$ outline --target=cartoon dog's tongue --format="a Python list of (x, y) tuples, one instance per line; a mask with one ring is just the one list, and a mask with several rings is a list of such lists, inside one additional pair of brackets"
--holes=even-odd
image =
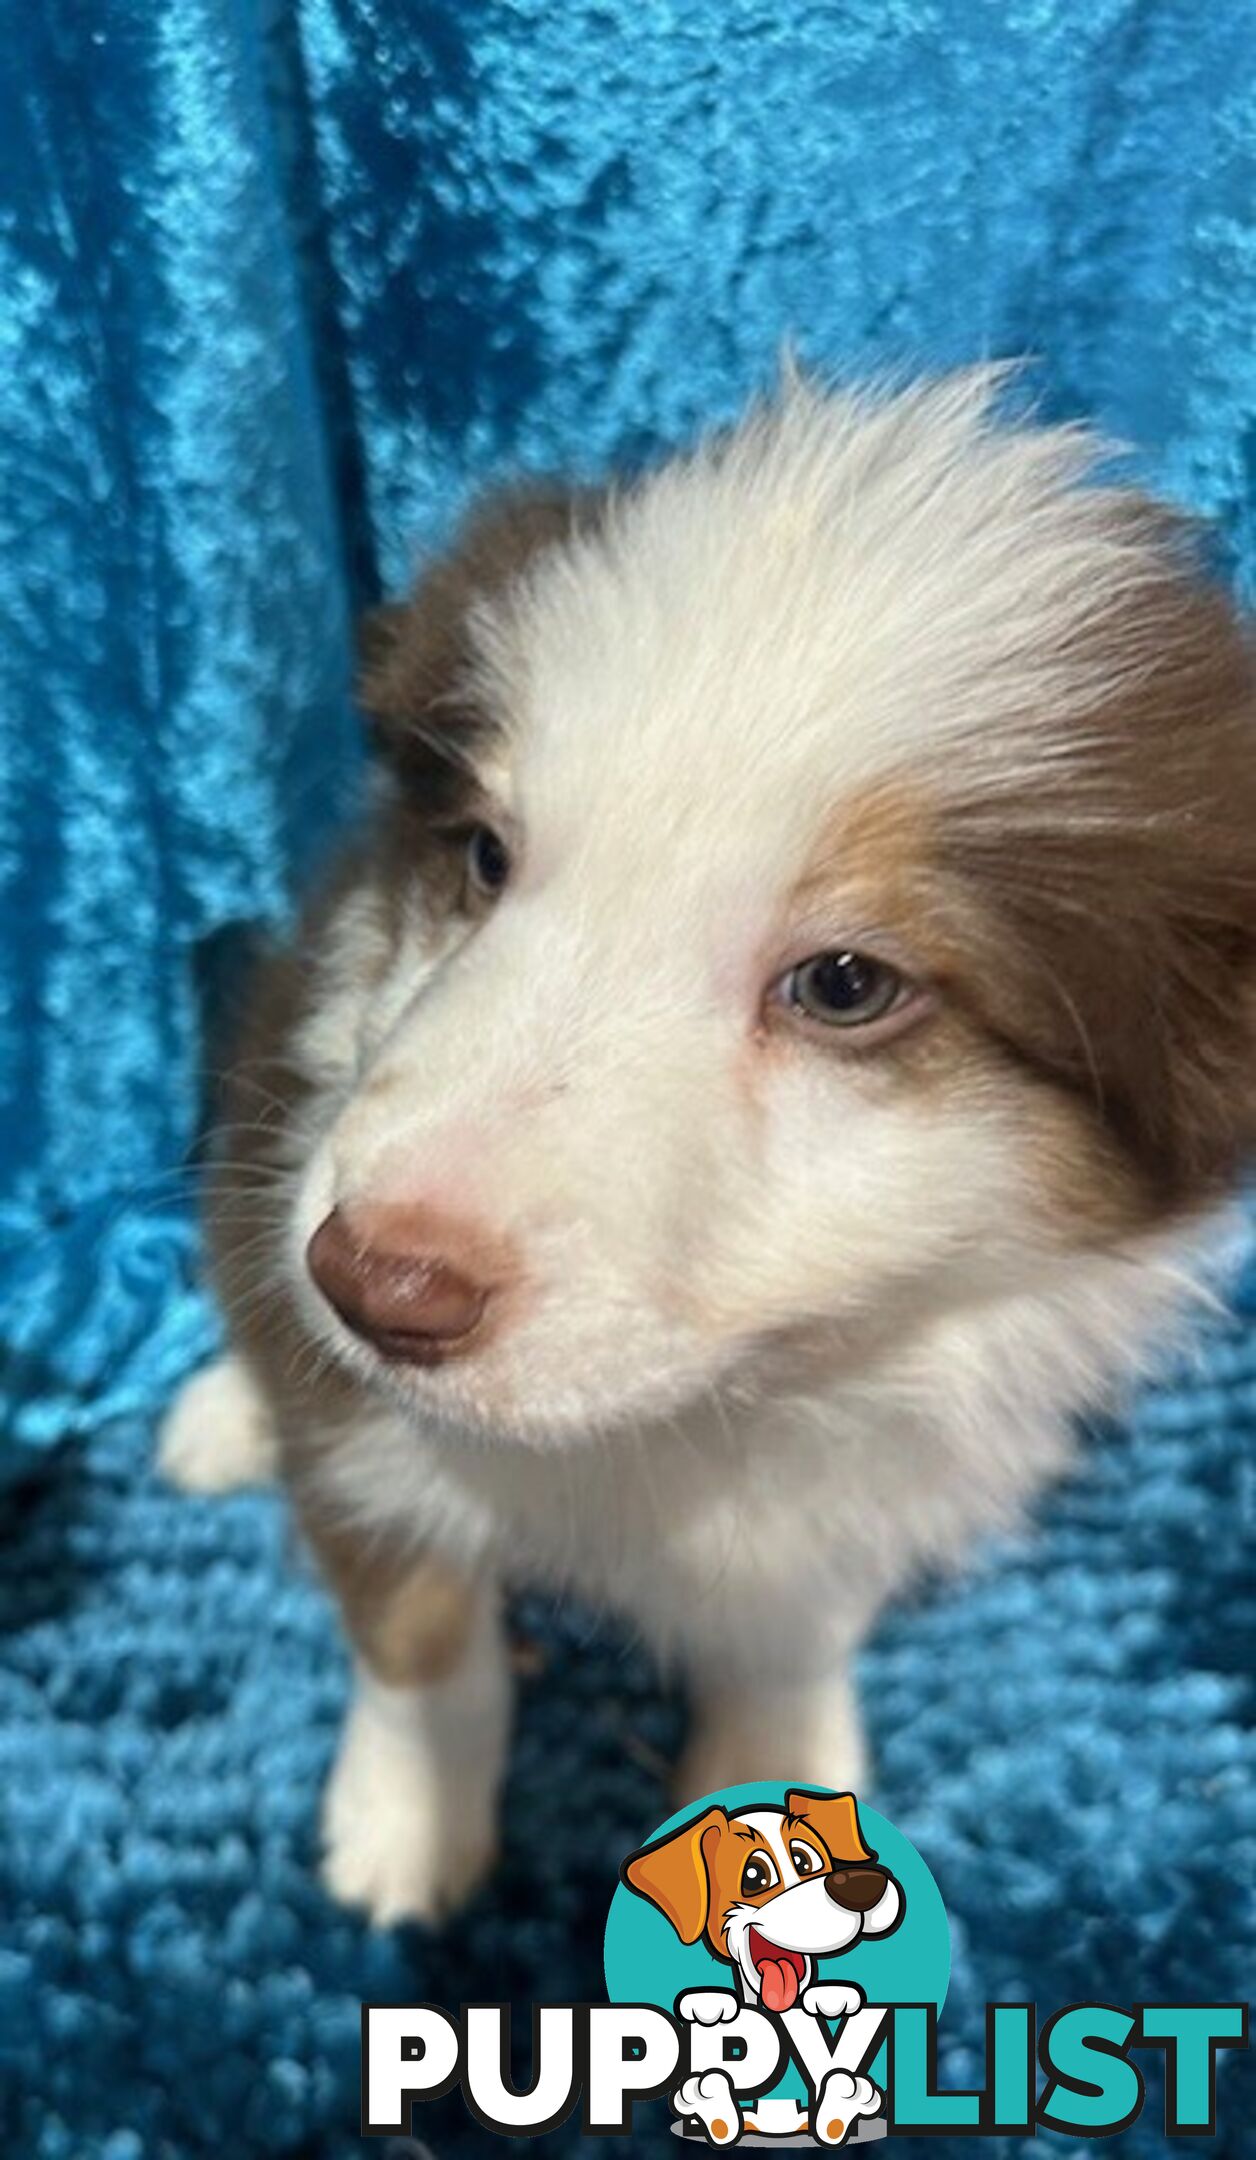
[(751, 1930), (749, 1941), (750, 1954), (759, 1974), (761, 1997), (765, 2009), (778, 2014), (790, 2010), (797, 1999), (804, 1970), (804, 1960), (799, 1952), (783, 1949), (769, 1942), (756, 1928)]

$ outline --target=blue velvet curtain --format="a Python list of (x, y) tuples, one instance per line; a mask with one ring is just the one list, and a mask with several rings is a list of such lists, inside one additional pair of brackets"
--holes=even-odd
[(197, 1131), (203, 1014), (237, 929), (277, 918), (353, 787), (355, 732), (347, 694), (351, 616), (364, 598), (399, 583), (475, 483), (500, 467), (595, 467), (681, 437), (762, 383), (787, 332), (808, 359), (835, 371), (1029, 351), (1049, 409), (1085, 413), (1136, 444), (1153, 480), (1214, 517), (1226, 563), (1248, 582), (1256, 565), (1256, 17), (1252, 0), (774, 0), (42, 0), (14, 6), (0, 62), (0, 1070), (0, 1266), (6, 1471), (23, 1472), (61, 1437), (155, 1406), (210, 1339), (181, 1165)]

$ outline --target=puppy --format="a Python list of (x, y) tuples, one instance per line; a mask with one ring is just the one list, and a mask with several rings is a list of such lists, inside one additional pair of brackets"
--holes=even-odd
[(623, 490), (539, 491), (481, 509), (410, 597), (371, 624), (361, 695), (378, 743), (377, 791), (361, 829), (294, 946), (261, 975), (227, 1107), (209, 1227), (234, 1353), (192, 1384), (171, 1418), (165, 1460), (188, 1483), (226, 1482), (274, 1455), (357, 1650), (357, 1689), (326, 1805), (327, 1882), (380, 1921), (433, 1914), (468, 1891), (489, 1862), (511, 1710), (500, 1593), (521, 1582), (566, 1587), (620, 1615), (686, 1677), (695, 1710), (682, 1797), (761, 1777), (857, 1786), (863, 1770), (848, 1660), (881, 1605), (921, 1564), (954, 1560), (1065, 1462), (1074, 1413), (1103, 1403), (1164, 1344), (1203, 1275), (1256, 1099), (1256, 691), (1251, 646), (1172, 515), (1096, 477), (1086, 436), (1000, 417), (998, 377), (983, 370), (893, 395), (830, 395), (797, 381), (735, 429)]

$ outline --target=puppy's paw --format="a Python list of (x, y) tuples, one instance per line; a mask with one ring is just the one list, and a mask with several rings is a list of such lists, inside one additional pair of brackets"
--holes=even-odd
[(735, 2144), (741, 2136), (742, 2121), (733, 2086), (726, 2073), (718, 2069), (690, 2076), (671, 2094), (671, 2106), (675, 2114), (682, 2119), (695, 2118), (701, 2123), (710, 2144), (726, 2147)]
[(853, 2015), (864, 2007), (866, 1999), (862, 1991), (857, 1986), (838, 1982), (820, 1982), (809, 1986), (802, 1994), (802, 2008), (808, 2015), (828, 2019), (844, 2018)]
[(689, 1991), (677, 1998), (676, 2008), (678, 2014), (684, 2021), (710, 2026), (723, 2022), (731, 2022), (737, 2017), (741, 2006), (735, 1994), (729, 1989), (700, 1989)]
[(336, 1902), (363, 1911), (377, 1928), (409, 1921), (436, 1923), (464, 1904), (488, 1872), (496, 1854), (492, 1803), (479, 1799), (470, 1782), (455, 1801), (422, 1735), (381, 1717), (370, 1700), (359, 1698), (352, 1710), (324, 1800), (322, 1882)]
[(267, 1405), (240, 1359), (229, 1354), (191, 1377), (178, 1395), (162, 1426), (158, 1457), (159, 1472), (172, 1484), (188, 1492), (208, 1494), (271, 1481), (277, 1469), (276, 1443)]
[(838, 2069), (827, 2074), (819, 2090), (811, 2130), (817, 2142), (832, 2147), (842, 2145), (861, 2119), (875, 2115), (881, 2111), (883, 2094), (868, 2078)]

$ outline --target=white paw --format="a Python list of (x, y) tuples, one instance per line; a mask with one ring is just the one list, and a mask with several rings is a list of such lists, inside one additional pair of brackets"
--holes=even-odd
[(682, 2119), (697, 2118), (702, 2124), (710, 2143), (729, 2147), (740, 2138), (742, 2126), (740, 2112), (731, 2080), (724, 2071), (712, 2070), (701, 2074), (690, 2075), (671, 2095), (671, 2106), (675, 2114)]
[(184, 1386), (167, 1415), (161, 1433), (158, 1457), (159, 1471), (171, 1483), (189, 1492), (208, 1494), (271, 1480), (277, 1467), (275, 1438), (266, 1404), (241, 1361), (230, 1354), (192, 1376)]
[(862, 1991), (857, 1986), (836, 1982), (820, 1982), (812, 1985), (802, 1992), (802, 2008), (809, 2016), (830, 2019), (844, 2018), (853, 2015), (864, 2007), (866, 1999)]
[(838, 2069), (832, 2071), (825, 2077), (817, 2098), (812, 2126), (812, 2134), (821, 2145), (835, 2146), (842, 2144), (860, 2119), (880, 2113), (884, 2095), (867, 2077)]
[(465, 1902), (491, 1867), (495, 1854), (494, 1800), (478, 1796), (472, 1780), (455, 1796), (427, 1744), (415, 1730), (383, 1718), (370, 1697), (359, 1696), (351, 1712), (324, 1799), (322, 1880), (336, 1902), (364, 1911), (375, 1926), (384, 1927), (408, 1920), (435, 1922)]
[(679, 2016), (688, 2022), (709, 2026), (735, 2020), (741, 2007), (735, 1993), (726, 1989), (690, 1990), (678, 1998), (676, 2006)]

